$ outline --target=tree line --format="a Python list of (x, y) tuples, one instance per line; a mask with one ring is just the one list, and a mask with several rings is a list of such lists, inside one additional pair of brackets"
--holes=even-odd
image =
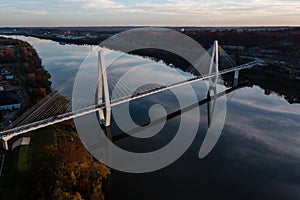
[(51, 92), (51, 84), (52, 84), (50, 80), (51, 76), (44, 68), (42, 65), (42, 62), (35, 49), (28, 43), (23, 41), (17, 40), (17, 57), (19, 64), (19, 66), (21, 74), (19, 78), (23, 79), (23, 80), (30, 95), (33, 104), (37, 103)]

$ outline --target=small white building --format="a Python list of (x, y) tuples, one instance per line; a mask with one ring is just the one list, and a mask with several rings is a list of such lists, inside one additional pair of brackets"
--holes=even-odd
[(6, 77), (6, 80), (14, 80), (14, 76), (12, 75), (6, 75), (5, 79)]
[(20, 103), (16, 104), (12, 104), (4, 105), (0, 105), (0, 110), (7, 110), (20, 109), (21, 107)]

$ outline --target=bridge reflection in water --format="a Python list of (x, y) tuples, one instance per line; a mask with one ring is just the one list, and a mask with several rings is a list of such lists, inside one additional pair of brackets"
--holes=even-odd
[(139, 127), (129, 130), (131, 131), (123, 132), (113, 137), (111, 131), (110, 127), (101, 126), (103, 131), (105, 132), (107, 136), (112, 142), (116, 142), (123, 139), (139, 133), (141, 131), (146, 128), (151, 128), (149, 127), (154, 126), (163, 122), (166, 120), (170, 120), (198, 107), (207, 104), (207, 118), (208, 126), (209, 128), (212, 118), (211, 116), (213, 112), (213, 108), (216, 101), (216, 100), (222, 96), (229, 94), (239, 89), (245, 87), (242, 85), (237, 86), (239, 87), (233, 87), (219, 93), (212, 97), (209, 95), (209, 91), (206, 98), (196, 103), (184, 108), (179, 109), (168, 114), (164, 117), (162, 117), (153, 121), (144, 123)]

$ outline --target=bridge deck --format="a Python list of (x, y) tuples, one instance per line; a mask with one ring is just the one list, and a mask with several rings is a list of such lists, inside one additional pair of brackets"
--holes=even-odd
[[(97, 105), (78, 110), (78, 111), (68, 113), (60, 115), (36, 122), (6, 130), (0, 132), (0, 138), (10, 137), (15, 136), (22, 134), (42, 128), (72, 119), (92, 113), (105, 108), (105, 104)], [(119, 99), (111, 101), (111, 107), (124, 103), (145, 97), (151, 95), (165, 91), (173, 88), (193, 83), (215, 77), (217, 73), (210, 74), (193, 78), (180, 82), (159, 88), (141, 93), (134, 96), (129, 96)], [(219, 75), (251, 68), (258, 65), (262, 65), (262, 62), (258, 60), (239, 66), (232, 68), (223, 70), (219, 72)]]

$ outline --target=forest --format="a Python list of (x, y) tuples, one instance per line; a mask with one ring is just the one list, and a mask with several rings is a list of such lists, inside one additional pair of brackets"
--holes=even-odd
[(16, 58), (15, 51), (13, 48), (1, 48), (0, 51), (0, 63), (14, 63), (16, 62)]

